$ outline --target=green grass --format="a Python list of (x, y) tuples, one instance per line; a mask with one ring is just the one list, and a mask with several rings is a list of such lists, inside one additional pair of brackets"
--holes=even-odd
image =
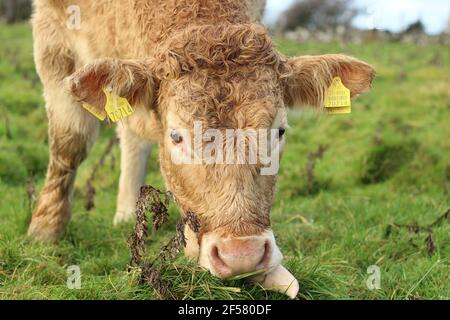
[[(426, 233), (412, 234), (405, 229), (390, 228), (393, 223), (429, 225), (450, 207), (449, 187), (450, 179), (450, 60), (448, 47), (435, 45), (425, 47), (396, 43), (372, 43), (361, 45), (322, 44), (312, 43), (300, 44), (279, 40), (279, 48), (287, 55), (317, 54), (342, 52), (356, 56), (375, 65), (378, 74), (372, 91), (357, 100), (351, 116), (329, 116), (310, 113), (291, 113), (288, 140), (279, 181), (279, 189), (272, 215), (273, 226), (287, 266), (300, 281), (300, 299), (450, 299), (450, 229), (448, 220), (433, 229), (436, 252), (430, 257), (425, 243)], [(38, 191), (42, 186), (47, 160), (46, 118), (40, 84), (33, 67), (31, 31), (28, 25), (0, 26), (0, 183), (0, 299), (153, 299), (159, 297), (152, 288), (138, 285), (136, 273), (127, 273), (129, 254), (126, 242), (132, 228), (132, 223), (116, 228), (112, 226), (118, 181), (118, 149), (114, 150), (115, 161), (108, 160), (95, 181), (97, 191), (96, 208), (88, 213), (84, 208), (85, 182), (115, 128), (105, 127), (90, 157), (82, 166), (77, 180), (72, 220), (65, 238), (58, 245), (44, 245), (27, 241), (26, 231), (31, 215), (27, 194), (28, 181), (33, 180)], [(164, 275), (179, 296), (188, 299), (285, 299), (284, 295), (268, 292), (241, 280), (223, 281), (214, 278), (180, 256)], [(178, 216), (176, 208), (171, 207), (171, 221), (157, 233), (151, 232), (148, 242), (149, 255), (156, 255), (160, 246), (172, 236)], [(320, 144), (328, 147), (323, 159), (317, 161), (312, 188), (307, 188), (306, 167), (308, 153), (316, 151)], [(80, 266), (82, 273), (82, 289), (70, 290), (66, 287), (67, 269), (71, 264)], [(147, 183), (163, 188), (157, 157), (157, 150), (153, 150)], [(367, 290), (367, 267), (377, 265), (381, 270), (381, 290)]]

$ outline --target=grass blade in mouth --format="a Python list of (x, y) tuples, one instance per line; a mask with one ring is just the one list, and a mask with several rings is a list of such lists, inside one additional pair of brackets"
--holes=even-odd
[(267, 271), (268, 273), (268, 269), (261, 269), (256, 271), (255, 271), (238, 275), (233, 277), (229, 279), (228, 280), (232, 281), (245, 279), (250, 277), (266, 273)]

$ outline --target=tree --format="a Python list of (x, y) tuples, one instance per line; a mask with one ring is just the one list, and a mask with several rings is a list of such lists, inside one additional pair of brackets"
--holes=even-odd
[(291, 31), (297, 29), (298, 27), (302, 27), (312, 31), (321, 30), (329, 28), (335, 28), (338, 26), (349, 26), (354, 18), (359, 12), (353, 5), (353, 0), (298, 0), (279, 18), (278, 27), (282, 31)]
[(404, 33), (410, 34), (411, 33), (418, 33), (422, 34), (425, 33), (425, 27), (421, 20), (419, 20), (415, 22), (410, 24), (405, 30)]

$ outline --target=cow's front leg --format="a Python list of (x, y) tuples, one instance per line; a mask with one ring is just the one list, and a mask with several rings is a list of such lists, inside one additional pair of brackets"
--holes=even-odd
[(62, 90), (60, 86), (46, 86), (46, 95), (47, 110), (49, 121), (49, 135), (50, 153), (48, 169), (45, 183), (40, 195), (29, 227), (28, 234), (33, 239), (45, 241), (55, 241), (60, 239), (70, 218), (70, 210), (74, 181), (78, 167), (85, 158), (97, 135), (98, 129), (98, 122), (94, 117), (83, 110), (80, 104), (76, 102)]
[(131, 129), (124, 125), (119, 124), (118, 133), (120, 139), (121, 153), (121, 171), (117, 204), (117, 211), (114, 220), (114, 225), (128, 221), (133, 218), (135, 213), (137, 200), (140, 188), (144, 185), (148, 160), (151, 150), (151, 144), (136, 135)]

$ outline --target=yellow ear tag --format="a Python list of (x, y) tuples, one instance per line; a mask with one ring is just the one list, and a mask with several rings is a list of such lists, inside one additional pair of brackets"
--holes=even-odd
[(324, 105), (328, 114), (351, 114), (351, 94), (349, 89), (344, 86), (340, 77), (334, 78), (330, 87), (326, 90)]
[(95, 107), (89, 104), (85, 103), (81, 105), (84, 107), (82, 108), (84, 108), (96, 117), (101, 121), (104, 121), (106, 118), (106, 114), (104, 113), (99, 113)]
[(119, 96), (115, 94), (109, 89), (103, 89), (106, 96), (106, 104), (105, 109), (108, 116), (112, 122), (117, 122), (133, 114), (134, 111), (127, 99)]

